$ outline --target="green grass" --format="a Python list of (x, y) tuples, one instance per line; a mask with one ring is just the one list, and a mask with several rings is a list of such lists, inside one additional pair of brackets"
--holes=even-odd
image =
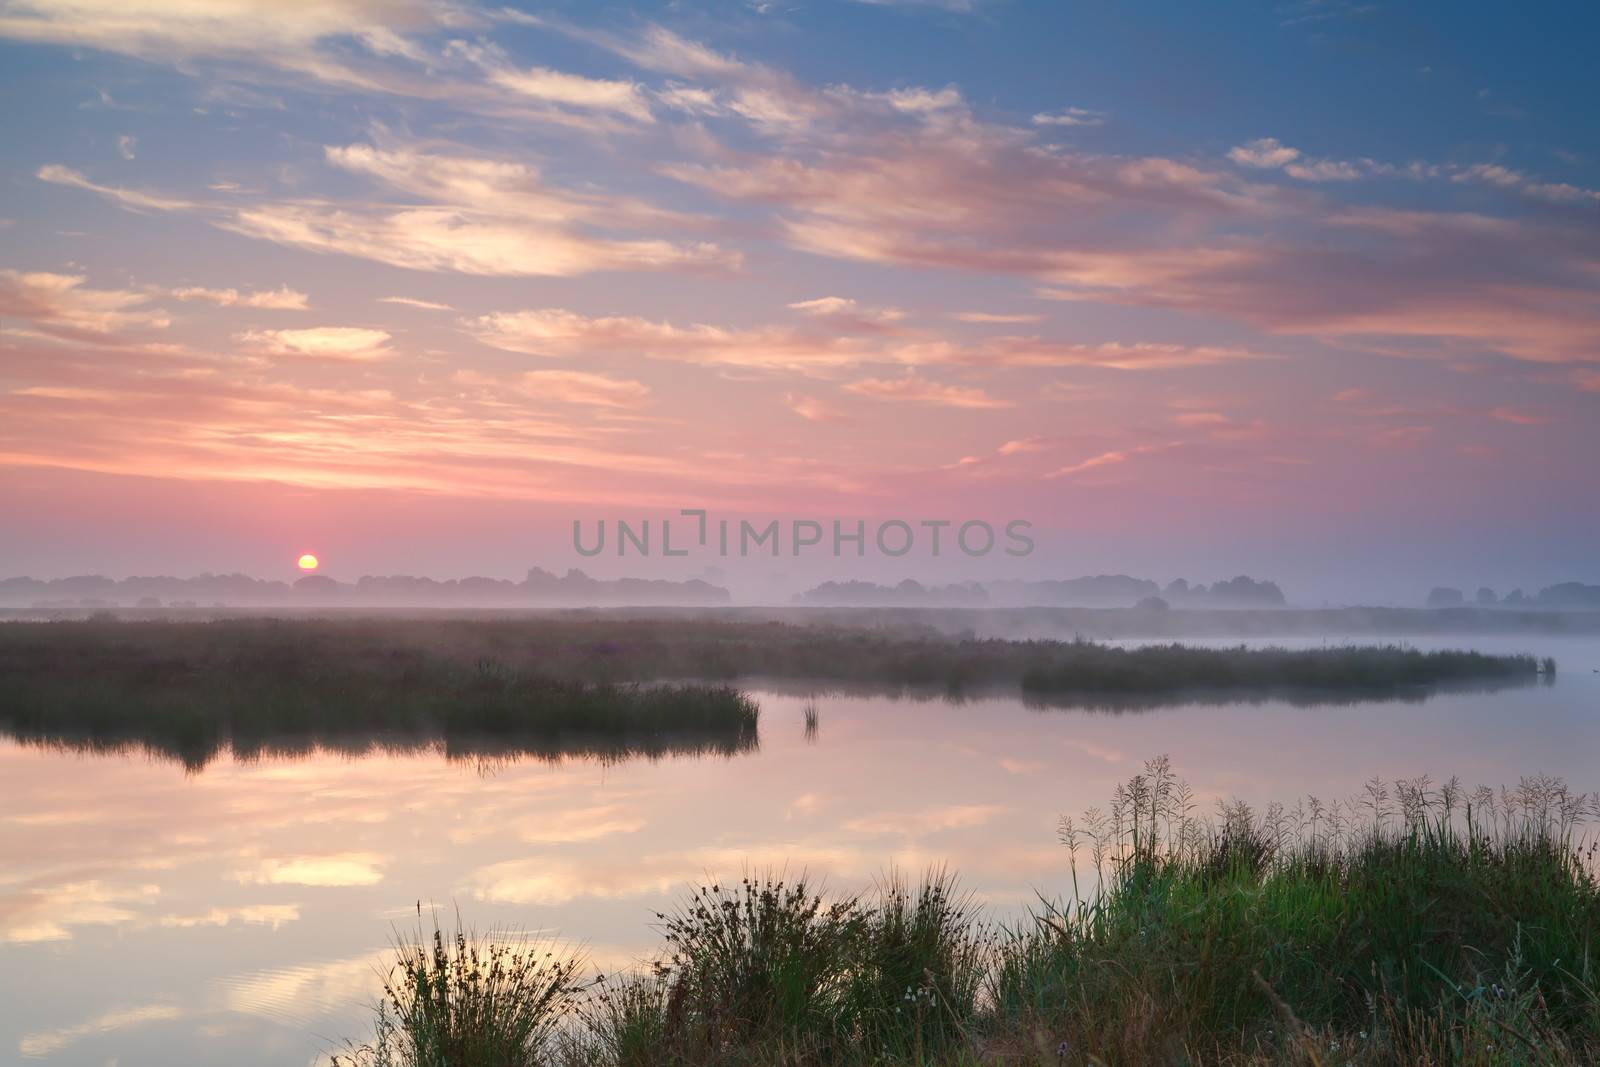
[[(737, 883), (701, 886), (657, 920), (664, 942), (650, 971), (602, 978), (567, 970), (562, 997), (552, 998), (540, 1045), (524, 1059), (450, 1059), (452, 1067), (544, 1063), (573, 1067), (794, 1064), (1591, 1064), (1600, 1060), (1600, 899), (1595, 850), (1578, 836), (1597, 803), (1553, 780), (1536, 779), (1499, 793), (1419, 780), (1370, 785), (1360, 800), (1252, 810), (1236, 802), (1199, 816), (1190, 793), (1160, 759), (1119, 789), (1107, 807), (1061, 823), (1073, 889), (1018, 923), (991, 924), (948, 874), (933, 872), (916, 888), (893, 876), (863, 896), (827, 894), (804, 877), (748, 875)], [(471, 996), (441, 998), (476, 1013)]]
[(1580, 824), (1596, 815), (1595, 799), (1543, 778), (1497, 794), (1426, 782), (1371, 783), (1359, 802), (1325, 806), (1315, 799), (1258, 813), (1235, 803), (1210, 820), (1196, 819), (1187, 791), (1159, 760), (1121, 789), (1109, 808), (1062, 824), (1062, 837), (1093, 874), (1097, 885), (1042, 913), (1003, 953), (996, 983), (995, 1015), (1010, 1032), (1068, 1033), (1082, 1047), (1119, 1058), (1163, 1055), (1171, 1047), (1223, 1062), (1503, 1063), (1588, 1062), (1600, 1048), (1600, 978), (1593, 953), (1600, 947), (1600, 889), (1595, 882), (1595, 850), (1575, 837)]

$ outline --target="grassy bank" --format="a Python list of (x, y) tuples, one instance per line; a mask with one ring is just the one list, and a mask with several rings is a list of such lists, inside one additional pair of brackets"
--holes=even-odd
[(1600, 1058), (1600, 897), (1594, 846), (1580, 843), (1579, 829), (1597, 813), (1595, 800), (1548, 779), (1497, 792), (1417, 781), (1370, 785), (1359, 800), (1254, 811), (1234, 803), (1203, 819), (1164, 761), (1154, 761), (1102, 808), (1060, 827), (1077, 875), (1063, 901), (1042, 905), (1022, 924), (996, 925), (942, 873), (915, 887), (893, 877), (865, 896), (827, 896), (802, 878), (756, 877), (698, 888), (657, 922), (664, 941), (651, 969), (628, 975), (596, 977), (576, 955), (513, 939), (407, 935), (389, 977), (376, 1040), (341, 1053), (340, 1062), (361, 1067), (505, 1067), (533, 1063), (581, 1067), (640, 1067), (651, 1064), (1590, 1064)]
[(1001, 684), (1033, 693), (1167, 693), (1198, 688), (1357, 691), (1468, 681), (1529, 679), (1555, 664), (1528, 656), (1499, 656), (1470, 652), (1423, 652), (1396, 646), (1349, 646), (1304, 650), (1151, 646), (1127, 649), (1080, 641), (1020, 641), (951, 637), (927, 628), (876, 629), (703, 619), (614, 617), (583, 612), (534, 618), (458, 619), (240, 619), (209, 622), (125, 622), (102, 620), (0, 625), (0, 682), (18, 678), (41, 685), (57, 674), (82, 674), (114, 685), (162, 668), (203, 672), (223, 685), (231, 674), (252, 682), (278, 675), (333, 686), (340, 678), (389, 684), (462, 686), (461, 677), (531, 674), (563, 682), (610, 683), (761, 678), (936, 688), (951, 691)]

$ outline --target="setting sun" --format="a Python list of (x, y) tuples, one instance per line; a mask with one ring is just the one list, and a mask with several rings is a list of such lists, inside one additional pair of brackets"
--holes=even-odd
[(318, 558), (312, 554), (308, 553), (300, 556), (297, 562), (299, 569), (306, 571), (311, 571), (317, 569), (319, 562)]

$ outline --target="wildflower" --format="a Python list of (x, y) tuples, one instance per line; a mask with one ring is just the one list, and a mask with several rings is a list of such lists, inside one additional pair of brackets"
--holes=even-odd
[(1058, 1045), (1056, 1049), (1056, 1054), (1058, 1058), (1064, 1058), (1068, 1055), (1069, 1047), (1069, 1042), (1063, 1040)]

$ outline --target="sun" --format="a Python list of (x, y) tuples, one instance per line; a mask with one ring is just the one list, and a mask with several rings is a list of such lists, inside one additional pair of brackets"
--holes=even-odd
[(306, 571), (314, 571), (319, 565), (319, 559), (313, 554), (308, 553), (300, 556), (297, 562), (299, 569)]

